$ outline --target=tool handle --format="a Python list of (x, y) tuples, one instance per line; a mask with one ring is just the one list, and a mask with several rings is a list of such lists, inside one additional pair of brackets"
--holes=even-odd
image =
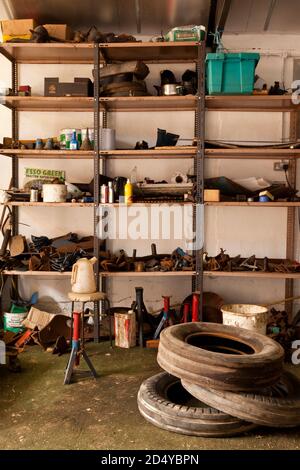
[(151, 245), (151, 250), (152, 256), (156, 256), (157, 254), (156, 245), (157, 244), (153, 243)]

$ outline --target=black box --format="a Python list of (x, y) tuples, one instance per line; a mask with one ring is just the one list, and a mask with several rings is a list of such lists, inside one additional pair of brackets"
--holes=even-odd
[(74, 78), (74, 83), (60, 83), (59, 78), (55, 77), (56, 78), (45, 78), (44, 91), (44, 96), (51, 97), (62, 97), (66, 96), (79, 97), (92, 97), (94, 93), (93, 89), (93, 85), (92, 81), (88, 78)]

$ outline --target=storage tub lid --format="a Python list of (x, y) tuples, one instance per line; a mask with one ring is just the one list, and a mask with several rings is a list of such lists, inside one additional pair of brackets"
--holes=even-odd
[(260, 58), (260, 54), (258, 53), (250, 53), (242, 52), (240, 53), (208, 53), (206, 56), (206, 61), (211, 60), (254, 60), (258, 62)]

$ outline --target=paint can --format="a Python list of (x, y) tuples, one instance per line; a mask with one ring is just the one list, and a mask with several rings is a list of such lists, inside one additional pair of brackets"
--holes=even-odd
[(114, 313), (115, 335), (115, 346), (123, 348), (130, 348), (136, 346), (136, 318), (134, 310), (130, 310), (126, 313)]
[(265, 307), (256, 305), (248, 304), (230, 304), (228, 305), (223, 305), (221, 309), (223, 316), (223, 324), (233, 326), (250, 330), (261, 334), (266, 335), (267, 324), (268, 316), (268, 309)]

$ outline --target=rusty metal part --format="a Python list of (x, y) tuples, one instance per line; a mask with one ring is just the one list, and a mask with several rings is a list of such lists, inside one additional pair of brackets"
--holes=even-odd
[(195, 397), (205, 403), (233, 416), (261, 425), (275, 427), (294, 427), (300, 425), (300, 380), (290, 372), (283, 372), (282, 376), (274, 386), (264, 389), (254, 394), (249, 394), (235, 393), (223, 390), (209, 390), (204, 388), (200, 385), (193, 384), (183, 380), (182, 383), (185, 389)]
[(267, 337), (248, 330), (223, 325), (208, 323), (187, 323), (169, 327), (161, 333), (157, 360), (160, 366), (168, 372), (184, 380), (201, 385), (201, 386), (233, 391), (253, 391), (273, 384), (277, 382), (282, 372), (284, 352), (279, 344)]

